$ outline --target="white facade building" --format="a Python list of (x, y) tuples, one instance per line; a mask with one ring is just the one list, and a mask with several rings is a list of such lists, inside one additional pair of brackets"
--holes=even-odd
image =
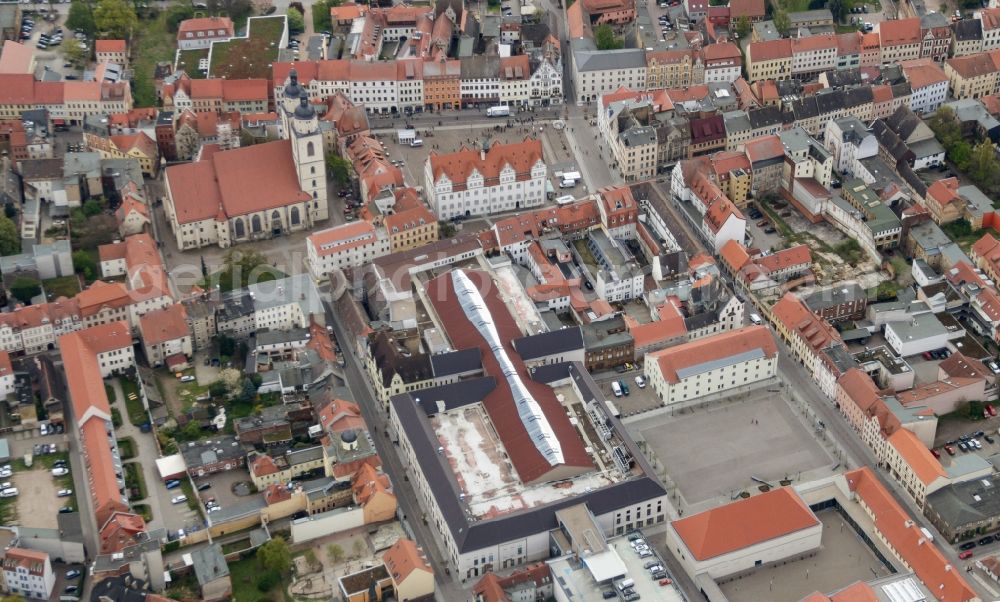
[(306, 238), (307, 257), (310, 273), (318, 280), (324, 278), (335, 270), (365, 265), (374, 259), (388, 254), (390, 250), (390, 242), (384, 231), (378, 230), (369, 222), (362, 221), (346, 224), (315, 233)]
[(4, 582), (8, 593), (34, 599), (48, 600), (52, 595), (56, 580), (53, 572), (48, 554), (40, 551), (21, 548), (9, 548), (4, 553), (3, 564)]
[(432, 152), (425, 164), (425, 188), (431, 208), (442, 221), (458, 216), (485, 215), (539, 206), (545, 202), (547, 169), (543, 157), (541, 141), (526, 140), (519, 143), (494, 145), (487, 151), (464, 149), (454, 153), (442, 155)]

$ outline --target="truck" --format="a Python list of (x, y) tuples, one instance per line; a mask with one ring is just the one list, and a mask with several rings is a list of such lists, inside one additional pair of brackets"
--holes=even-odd
[(582, 174), (577, 171), (570, 171), (568, 172), (562, 172), (561, 176), (563, 180), (572, 180), (577, 181), (582, 179)]
[(506, 105), (500, 105), (487, 108), (487, 117), (505, 117), (510, 115), (510, 107)]

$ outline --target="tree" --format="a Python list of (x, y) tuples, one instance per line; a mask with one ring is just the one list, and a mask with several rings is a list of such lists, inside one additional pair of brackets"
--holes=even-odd
[(210, 13), (215, 14), (223, 13), (230, 17), (234, 22), (241, 22), (245, 20), (244, 18), (252, 12), (253, 8), (251, 0), (209, 0), (207, 7)]
[(72, 0), (66, 22), (67, 29), (80, 30), (90, 36), (96, 34), (96, 28), (94, 18), (93, 8), (87, 0)]
[(0, 217), (0, 256), (10, 255), (19, 253), (21, 248), (20, 239), (17, 228), (13, 221), (5, 215)]
[(975, 146), (972, 150), (969, 159), (967, 169), (969, 175), (978, 186), (989, 193), (998, 180), (996, 172), (996, 153), (990, 139), (984, 139)]
[(251, 378), (244, 378), (240, 399), (245, 402), (254, 399), (256, 395), (257, 387)]
[(61, 48), (65, 59), (69, 62), (76, 68), (82, 68), (86, 66), (89, 61), (90, 55), (88, 50), (80, 47), (78, 40), (74, 38), (70, 38), (62, 43)]
[(326, 549), (327, 555), (333, 564), (338, 564), (344, 559), (345, 553), (343, 549), (340, 545), (336, 544), (329, 544)]
[(347, 185), (350, 181), (351, 163), (345, 159), (334, 153), (330, 153), (326, 159), (330, 177), (341, 186)]
[(188, 3), (176, 3), (167, 10), (166, 20), (167, 28), (170, 33), (176, 33), (179, 27), (180, 22), (194, 17), (195, 12), (192, 6)]
[(131, 3), (124, 0), (99, 0), (94, 12), (94, 22), (97, 32), (109, 38), (118, 39), (129, 39), (138, 22), (134, 7)]
[(12, 203), (6, 203), (4, 206), (4, 215), (8, 218), (13, 219), (17, 215), (17, 211), (16, 206)]
[(318, 563), (318, 559), (315, 553), (312, 548), (308, 548), (303, 556), (306, 562), (310, 568), (315, 568)]
[(234, 339), (224, 334), (219, 334), (216, 341), (218, 342), (220, 355), (231, 357), (235, 353), (236, 347), (236, 343)]
[(594, 37), (596, 46), (598, 50), (612, 50), (624, 48), (624, 40), (616, 36), (610, 25), (605, 23), (598, 26), (594, 29)]
[(292, 8), (288, 8), (287, 15), (289, 32), (302, 32), (305, 28), (303, 14), (296, 9)]
[(41, 294), (41, 285), (39, 281), (33, 278), (21, 276), (15, 279), (11, 286), (11, 292), (13, 296), (23, 303), (27, 304), (30, 303), (31, 299)]
[(353, 545), (353, 549), (355, 556), (360, 558), (366, 547), (364, 543), (361, 539), (355, 539)]
[(953, 109), (948, 106), (941, 106), (927, 121), (928, 125), (945, 148), (947, 150), (956, 144), (962, 141), (961, 125)]
[(240, 389), (242, 378), (242, 372), (234, 368), (225, 368), (219, 372), (219, 380), (224, 383), (229, 393), (233, 394), (237, 393)]
[(751, 32), (751, 24), (747, 16), (743, 15), (738, 18), (735, 31), (739, 39), (748, 39)]
[(973, 150), (970, 144), (963, 140), (961, 140), (950, 146), (946, 146), (948, 159), (952, 161), (960, 170), (964, 171), (967, 169)]
[(197, 420), (191, 419), (184, 427), (181, 433), (183, 439), (190, 441), (198, 440), (202, 434), (202, 430), (201, 426)]
[(836, 23), (844, 22), (847, 16), (850, 12), (853, 4), (850, 0), (831, 0), (828, 7)]
[(97, 266), (92, 256), (87, 251), (81, 250), (73, 253), (72, 256), (74, 271), (83, 275), (86, 281), (93, 281), (97, 276)]
[(276, 536), (259, 547), (257, 553), (257, 557), (263, 568), (269, 571), (273, 571), (281, 575), (287, 574), (291, 566), (291, 554), (288, 546), (284, 539), (280, 536)]
[(92, 217), (100, 214), (102, 210), (102, 206), (100, 202), (94, 199), (90, 199), (85, 201), (83, 205), (83, 211), (84, 215), (88, 217)]
[(330, 29), (331, 25), (331, 17), (330, 8), (342, 5), (342, 0), (318, 0), (311, 6), (314, 29), (317, 33)]
[(217, 380), (209, 385), (208, 390), (211, 397), (216, 398), (223, 397), (228, 393), (228, 389), (225, 383), (220, 380)]
[(786, 12), (782, 9), (774, 10), (773, 19), (775, 27), (783, 35), (787, 33), (790, 27), (790, 20)]

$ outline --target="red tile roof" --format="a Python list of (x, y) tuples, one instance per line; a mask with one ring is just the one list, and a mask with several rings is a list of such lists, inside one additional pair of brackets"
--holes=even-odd
[(730, 0), (729, 6), (731, 18), (735, 20), (742, 16), (745, 16), (751, 19), (758, 18), (763, 18), (765, 14), (765, 4), (764, 0)]
[(943, 83), (949, 81), (943, 70), (930, 58), (916, 60), (904, 61), (900, 63), (904, 74), (910, 84), (912, 89), (916, 90), (937, 84)]
[(118, 39), (101, 39), (95, 41), (95, 53), (124, 53), (126, 50), (126, 41)]
[(907, 429), (903, 428), (890, 435), (888, 442), (897, 452), (918, 478), (925, 486), (930, 485), (938, 479), (947, 479), (947, 474), (941, 464), (929, 451), (916, 435)]
[(919, 17), (903, 19), (882, 21), (877, 24), (877, 32), (879, 35), (881, 46), (886, 47), (906, 45), (919, 44), (921, 39), (921, 29)]
[(319, 257), (346, 251), (367, 244), (372, 244), (376, 239), (376, 230), (371, 223), (364, 221), (358, 221), (338, 226), (312, 234), (307, 239)]
[(159, 310), (151, 311), (143, 315), (140, 319), (139, 327), (145, 344), (154, 345), (176, 340), (190, 336), (190, 331), (187, 320), (186, 310), (182, 304), (178, 303)]
[(890, 492), (882, 485), (877, 476), (870, 468), (864, 467), (844, 473), (850, 488), (872, 515), (874, 523), (890, 546), (902, 557), (903, 561), (941, 602), (964, 602), (978, 598), (978, 594), (966, 582), (962, 573), (947, 559), (933, 542), (928, 541), (920, 529), (920, 525), (911, 520), (910, 516), (895, 500)]
[(733, 239), (725, 243), (720, 250), (720, 256), (729, 269), (734, 273), (739, 271), (749, 262), (750, 257), (745, 246), (737, 240)]
[(755, 258), (754, 263), (768, 272), (771, 273), (795, 266), (803, 265), (808, 266), (812, 264), (811, 252), (809, 246), (800, 244), (786, 249), (782, 249), (768, 255)]
[(703, 338), (655, 352), (647, 356), (647, 361), (656, 361), (664, 380), (672, 385), (681, 382), (680, 371), (702, 364), (719, 361), (733, 356), (758, 350), (762, 351), (767, 358), (774, 358), (777, 354), (777, 346), (767, 327), (763, 326), (750, 326)]
[(644, 349), (684, 337), (687, 333), (687, 327), (682, 315), (672, 303), (666, 302), (658, 308), (659, 319), (641, 325), (629, 316), (625, 316), (625, 321), (629, 332), (633, 338), (633, 344), (636, 349)]
[(187, 39), (181, 35), (188, 32), (207, 31), (222, 29), (226, 30), (229, 36), (233, 35), (234, 28), (231, 19), (227, 17), (206, 17), (183, 20), (179, 25), (178, 30), (178, 40)]
[(791, 39), (784, 38), (782, 39), (755, 42), (751, 42), (748, 46), (747, 52), (748, 60), (755, 62), (768, 61), (780, 59), (790, 59), (792, 55)]
[[(221, 214), (230, 218), (309, 200), (309, 196), (301, 190), (291, 152), (291, 142), (286, 139), (215, 153), (210, 160), (168, 167), (166, 171), (166, 179), (174, 205), (178, 222), (183, 224), (215, 218)], [(268, 165), (268, 170), (259, 169), (259, 165)]]
[(956, 176), (935, 181), (927, 189), (927, 196), (934, 199), (940, 205), (944, 207), (951, 203), (960, 199), (957, 190), (959, 186), (959, 182)]
[(670, 524), (696, 560), (704, 561), (737, 551), (820, 525), (820, 521), (792, 488), (783, 487), (674, 521)]
[(423, 551), (414, 541), (401, 538), (383, 554), (382, 558), (385, 565), (396, 584), (404, 582), (414, 570), (420, 570), (433, 575), (433, 571)]
[(793, 54), (812, 52), (823, 50), (835, 49), (839, 46), (835, 34), (815, 34), (810, 36), (795, 38), (791, 38), (791, 49)]
[[(549, 423), (561, 447), (564, 461), (560, 466), (552, 466), (533, 443), (514, 406), (514, 399), (506, 379), (498, 377), (494, 388), (482, 402), (515, 470), (523, 483), (530, 483), (544, 479), (554, 471), (560, 474), (577, 473), (592, 469), (593, 463), (578, 433), (551, 388), (531, 379), (517, 352), (509, 342), (522, 336), (515, 320), (499, 295), (498, 288), (487, 273), (465, 269), (465, 274), (480, 291), (501, 340), (508, 342), (506, 352), (527, 390), (537, 402)], [(455, 291), (451, 273), (445, 273), (428, 282), (426, 286), (433, 305), (453, 345), (458, 349), (480, 348), (485, 373), (501, 375), (500, 366), (492, 350), (467, 317), (460, 305)]]
[(33, 50), (29, 47), (12, 40), (6, 40), (3, 44), (2, 51), (0, 54), (0, 73), (5, 74), (32, 74), (31, 66), (33, 59)]
[(448, 178), (454, 186), (464, 186), (474, 169), (485, 178), (487, 185), (496, 185), (501, 171), (509, 164), (516, 172), (518, 181), (530, 180), (530, 171), (536, 163), (543, 160), (542, 144), (540, 140), (526, 139), (521, 142), (509, 144), (495, 144), (483, 155), (479, 150), (464, 148), (454, 153), (440, 154), (432, 151), (429, 160), (434, 182), (439, 181), (442, 175)]
[(796, 333), (803, 338), (813, 352), (817, 351), (833, 344), (842, 342), (839, 334), (829, 323), (817, 316), (793, 293), (786, 293), (772, 308), (772, 314), (775, 320), (782, 323), (790, 333)]
[(748, 157), (752, 163), (784, 156), (784, 148), (780, 139), (777, 135), (768, 135), (745, 142), (745, 150)]

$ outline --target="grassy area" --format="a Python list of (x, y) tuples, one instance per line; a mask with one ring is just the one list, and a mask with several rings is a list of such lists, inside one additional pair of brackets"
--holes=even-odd
[(0, 522), (4, 525), (17, 525), (17, 509), (16, 498), (0, 498)]
[(153, 515), (150, 506), (146, 504), (136, 504), (132, 506), (133, 511), (137, 513), (142, 516), (147, 523), (153, 520)]
[(201, 59), (208, 59), (208, 49), (196, 49), (192, 50), (180, 50), (178, 54), (176, 69), (183, 70), (193, 79), (201, 79), (205, 78), (205, 72), (201, 70), (199, 66)]
[(35, 470), (39, 469), (50, 470), (56, 461), (61, 460), (68, 462), (70, 460), (68, 452), (58, 452), (53, 454), (33, 456), (32, 462), (32, 466), (28, 467), (24, 461), (23, 457), (12, 459), (11, 464), (15, 472), (20, 471)]
[(865, 259), (865, 253), (855, 239), (848, 239), (834, 246), (834, 252), (839, 256), (847, 263), (852, 265), (856, 265), (860, 262)]
[[(241, 277), (234, 280), (234, 275), (228, 266), (209, 275), (207, 279), (203, 279), (199, 284), (202, 288), (213, 289), (217, 287), (222, 292), (228, 292), (236, 288), (244, 287), (248, 278), (253, 277), (255, 283), (261, 283), (287, 277), (283, 272), (271, 266), (265, 264), (256, 267), (243, 273)], [(223, 364), (228, 360), (223, 359)]]
[(220, 77), (232, 79), (261, 78), (269, 78), (271, 69), (270, 64), (277, 60), (281, 38), (285, 25), (285, 16), (280, 16), (251, 19), (247, 38), (238, 38), (213, 45), (210, 72), (211, 77), (216, 78)]
[(130, 437), (124, 437), (117, 440), (120, 455), (122, 460), (128, 460), (136, 457), (135, 441)]
[(157, 97), (153, 80), (156, 63), (161, 62), (173, 62), (176, 44), (176, 36), (167, 30), (166, 12), (162, 12), (154, 19), (140, 20), (131, 45), (133, 49), (132, 56), (134, 106), (139, 107), (152, 107), (157, 105)]
[[(148, 492), (142, 472), (140, 463), (136, 462), (131, 462), (123, 465), (124, 467), (126, 487), (129, 491), (129, 497), (130, 501), (139, 501), (147, 498)], [(134, 495), (131, 493), (134, 488), (138, 493)]]
[(120, 428), (123, 423), (122, 419), (121, 414), (117, 407), (111, 407), (111, 414), (113, 426), (116, 429)]
[(183, 493), (187, 498), (187, 504), (189, 508), (197, 512), (201, 515), (203, 515), (203, 511), (199, 502), (195, 490), (189, 478), (181, 478), (181, 489)]
[[(177, 396), (180, 399), (185, 410), (193, 406), (197, 399), (200, 397), (208, 395), (208, 387), (200, 385), (195, 380), (187, 383), (179, 383), (177, 389)], [(193, 374), (193, 370), (189, 371)]]
[(223, 554), (226, 555), (244, 550), (250, 548), (250, 543), (249, 539), (240, 539), (235, 541), (223, 544), (222, 549)]
[(279, 583), (265, 592), (261, 592), (258, 585), (268, 572), (263, 570), (255, 555), (237, 561), (228, 563), (232, 585), (232, 596), (235, 601), (252, 600), (259, 602), (263, 600), (284, 600), (282, 593), (287, 587), (288, 583), (286, 579), (278, 579)]
[(75, 275), (66, 276), (42, 281), (44, 289), (50, 298), (66, 297), (68, 298), (73, 297), (80, 292), (79, 278)]
[(106, 393), (109, 403), (114, 404), (116, 401), (116, 394), (114, 389), (111, 385), (106, 383), (105, 388)]
[(135, 426), (139, 426), (149, 421), (148, 415), (143, 405), (141, 395), (138, 384), (132, 379), (125, 377), (121, 377), (119, 381), (121, 385), (125, 400), (126, 407), (130, 422)]

